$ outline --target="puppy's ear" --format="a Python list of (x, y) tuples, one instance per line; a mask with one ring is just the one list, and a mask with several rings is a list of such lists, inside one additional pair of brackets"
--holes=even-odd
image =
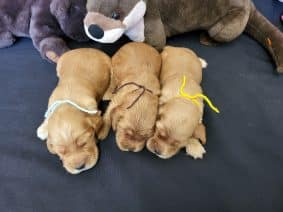
[(165, 46), (161, 54), (163, 60), (167, 58), (168, 56), (168, 49), (171, 47)]
[(101, 112), (100, 111), (95, 115), (93, 115), (88, 118), (88, 121), (90, 125), (94, 130), (96, 135), (97, 135), (101, 128), (103, 124), (103, 121), (101, 116)]
[(56, 154), (54, 150), (54, 148), (52, 142), (48, 139), (47, 138), (47, 143), (46, 141), (48, 151), (52, 154)]
[(164, 126), (161, 121), (157, 121), (156, 123), (156, 127), (158, 132), (158, 136), (165, 140), (168, 138), (168, 134)]
[(200, 140), (203, 145), (206, 144), (206, 129), (204, 125), (203, 124), (199, 124), (196, 128), (193, 134), (193, 137)]
[(48, 121), (46, 118), (43, 123), (38, 127), (37, 132), (37, 137), (41, 139), (42, 140), (46, 140), (48, 137)]
[(63, 57), (60, 57), (57, 62), (56, 70), (57, 74), (57, 77), (60, 78), (62, 74), (62, 67), (63, 67), (62, 63), (62, 59), (59, 59)]

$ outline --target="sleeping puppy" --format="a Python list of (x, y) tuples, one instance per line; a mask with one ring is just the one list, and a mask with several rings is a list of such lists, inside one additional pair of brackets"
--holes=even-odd
[(194, 159), (202, 158), (205, 151), (202, 145), (206, 143), (206, 137), (205, 128), (202, 123), (203, 111), (203, 102), (201, 98), (196, 99), (197, 102), (180, 97), (179, 93), (183, 78), (185, 75), (187, 82), (184, 91), (189, 94), (192, 95), (203, 93), (200, 84), (202, 77), (202, 66), (206, 66), (205, 61), (197, 57), (193, 52), (188, 49), (171, 47), (166, 47), (162, 53), (162, 67), (160, 80), (161, 86), (161, 92), (159, 113), (154, 136), (147, 142), (147, 149), (161, 158), (166, 159), (170, 158), (178, 153), (182, 148), (186, 148), (187, 154), (191, 155)]
[(95, 138), (102, 124), (102, 118), (97, 108), (98, 102), (100, 101), (109, 85), (110, 81), (111, 59), (105, 54), (97, 50), (91, 49), (78, 49), (65, 53), (59, 60), (57, 66), (57, 74), (59, 78), (59, 82), (52, 94), (49, 100), (49, 108), (46, 114), (46, 119), (38, 129), (37, 134), (40, 139), (47, 140), (47, 146), (50, 153), (57, 154), (62, 161), (65, 169), (72, 174), (77, 174), (91, 168), (97, 163), (98, 157), (98, 150)]
[(123, 151), (130, 151), (137, 152), (143, 149), (147, 140), (153, 135), (158, 108), (158, 96), (160, 92), (160, 86), (158, 78), (160, 73), (161, 63), (161, 55), (152, 47), (143, 43), (129, 43), (122, 47), (112, 58), (112, 76), (111, 85), (113, 93), (109, 107), (103, 117), (104, 123), (102, 130), (100, 131), (99, 138), (104, 139), (107, 135), (112, 124), (114, 131), (116, 131), (116, 141), (119, 148)]

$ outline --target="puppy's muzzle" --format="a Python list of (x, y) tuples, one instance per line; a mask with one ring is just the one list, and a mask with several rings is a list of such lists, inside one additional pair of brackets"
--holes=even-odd
[(162, 155), (161, 154), (159, 150), (155, 149), (154, 148), (154, 153), (158, 156)]
[(87, 165), (83, 164), (81, 165), (77, 167), (76, 166), (76, 170), (81, 171), (79, 170), (83, 170), (86, 166)]

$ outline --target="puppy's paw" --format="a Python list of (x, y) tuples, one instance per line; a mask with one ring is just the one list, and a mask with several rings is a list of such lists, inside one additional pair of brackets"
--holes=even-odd
[(55, 52), (51, 51), (47, 51), (46, 53), (46, 57), (51, 61), (55, 63), (57, 63), (59, 59), (59, 57)]
[(37, 132), (37, 137), (42, 140), (46, 140), (48, 137), (48, 122), (46, 118), (43, 123), (38, 127)]
[(109, 126), (105, 124), (103, 124), (103, 125), (98, 133), (97, 138), (100, 140), (104, 140), (108, 135), (110, 130), (110, 126)]
[(200, 142), (196, 139), (191, 139), (186, 147), (186, 151), (188, 155), (189, 155), (195, 159), (203, 159), (203, 157), (206, 152), (206, 151)]
[(48, 132), (44, 126), (42, 124), (37, 130), (37, 137), (42, 140), (46, 140), (48, 136)]
[(200, 62), (201, 62), (202, 68), (207, 68), (208, 66), (208, 65), (207, 61), (201, 58), (199, 58)]

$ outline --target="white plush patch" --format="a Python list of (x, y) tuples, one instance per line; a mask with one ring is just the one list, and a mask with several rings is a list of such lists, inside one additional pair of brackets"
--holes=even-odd
[(124, 34), (125, 30), (124, 28), (118, 28), (106, 31), (104, 31), (104, 35), (103, 38), (99, 39), (94, 38), (90, 33), (89, 34), (88, 28), (89, 27), (85, 26), (85, 31), (88, 37), (95, 41), (102, 43), (113, 43), (115, 42)]
[(136, 4), (136, 5), (131, 11), (125, 18), (123, 22), (123, 24), (125, 24), (128, 30), (129, 29), (133, 27), (137, 24), (144, 18), (146, 11), (146, 3), (142, 0)]
[(135, 6), (124, 20), (123, 23), (126, 27), (126, 31), (125, 34), (133, 41), (139, 42), (143, 42), (144, 40), (144, 28), (145, 30), (144, 22), (144, 18), (146, 11), (146, 3), (142, 0), (135, 5), (137, 6)]
[(138, 24), (137, 24), (133, 27), (128, 30), (127, 30), (125, 34), (133, 41), (138, 42), (144, 42), (145, 38), (144, 31), (145, 28), (144, 23), (144, 18), (142, 18)]

